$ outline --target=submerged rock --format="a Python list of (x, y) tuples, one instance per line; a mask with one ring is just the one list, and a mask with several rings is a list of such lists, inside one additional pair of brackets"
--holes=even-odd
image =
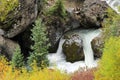
[(67, 61), (72, 62), (78, 61), (84, 59), (83, 47), (83, 43), (81, 38), (79, 38), (81, 37), (75, 34), (68, 36), (66, 36), (64, 37), (68, 39), (63, 43), (62, 49), (63, 47), (63, 53), (65, 54), (66, 58)]

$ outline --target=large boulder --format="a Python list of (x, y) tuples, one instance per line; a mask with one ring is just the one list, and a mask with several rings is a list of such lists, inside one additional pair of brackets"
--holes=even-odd
[(100, 35), (94, 38), (91, 43), (94, 54), (95, 57), (100, 58), (102, 56), (104, 44), (103, 35), (101, 33)]
[(0, 54), (2, 54), (6, 56), (7, 58), (11, 60), (14, 52), (15, 52), (15, 51), (17, 47), (20, 48), (19, 44), (9, 39), (5, 38), (1, 36), (0, 37)]
[(82, 2), (82, 7), (80, 6), (81, 7), (78, 6), (74, 11), (75, 15), (76, 13), (76, 18), (80, 21), (80, 25), (81, 24), (83, 28), (97, 28), (102, 27), (101, 23), (102, 25), (102, 22), (106, 16), (106, 11), (107, 7), (108, 7), (106, 3), (100, 0), (91, 0), (93, 1), (89, 0), (84, 0), (83, 4)]
[(19, 5), (15, 10), (8, 14), (8, 15), (5, 21), (1, 22), (0, 23), (0, 28), (5, 30), (5, 35), (4, 36), (8, 38), (12, 38), (13, 37), (24, 31), (28, 26), (34, 22), (37, 16), (38, 10), (37, 4), (38, 0), (19, 0)]
[(67, 61), (72, 62), (78, 61), (84, 59), (83, 47), (83, 43), (81, 38), (79, 38), (81, 37), (75, 34), (73, 34), (69, 36), (65, 36), (65, 38), (67, 38), (65, 42), (64, 42), (62, 47), (63, 51), (64, 55), (65, 53), (66, 59)]

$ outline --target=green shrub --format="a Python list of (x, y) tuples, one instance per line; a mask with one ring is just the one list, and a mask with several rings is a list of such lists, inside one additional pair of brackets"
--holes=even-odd
[(36, 20), (34, 27), (31, 31), (32, 31), (31, 39), (34, 41), (34, 45), (31, 47), (33, 51), (30, 55), (30, 57), (28, 57), (28, 64), (32, 64), (34, 60), (35, 60), (37, 64), (39, 67), (46, 66), (48, 65), (48, 58), (47, 60), (46, 55), (48, 54), (48, 50), (47, 52), (49, 46), (50, 45), (46, 43), (48, 40), (47, 36), (46, 38), (47, 34), (45, 33), (46, 29), (45, 25), (43, 24), (41, 19), (37, 19), (39, 20)]
[(15, 7), (17, 7), (19, 2), (17, 1), (19, 0), (0, 0), (0, 21), (4, 21), (6, 18), (9, 12), (15, 9)]
[(57, 0), (54, 6), (50, 8), (50, 9), (47, 14), (51, 16), (51, 15), (56, 16), (63, 18), (65, 18), (67, 15), (66, 11), (64, 7), (63, 2), (62, 0)]
[(21, 50), (17, 47), (14, 53), (13, 54), (12, 60), (11, 64), (12, 62), (12, 67), (15, 68), (20, 68), (24, 66), (24, 58), (22, 54), (21, 55)]
[(99, 64), (99, 67), (96, 73), (95, 74), (95, 80), (116, 80), (120, 79), (120, 70), (119, 72), (120, 68), (120, 37), (112, 37), (108, 39), (105, 44), (105, 48), (104, 49), (102, 58)]
[(108, 37), (115, 36), (119, 36), (120, 34), (120, 15), (115, 13), (112, 9), (109, 8), (108, 11), (108, 17), (104, 22), (103, 24), (104, 28), (103, 29), (105, 33), (105, 38), (108, 39), (110, 38)]

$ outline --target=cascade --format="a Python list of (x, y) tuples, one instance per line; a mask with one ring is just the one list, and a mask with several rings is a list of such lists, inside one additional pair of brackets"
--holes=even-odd
[(79, 68), (83, 68), (87, 67), (89, 68), (96, 67), (97, 65), (97, 60), (94, 60), (93, 51), (91, 47), (91, 43), (92, 39), (99, 35), (101, 32), (101, 30), (99, 29), (95, 30), (74, 30), (67, 33), (72, 33), (73, 35), (73, 33), (78, 35), (82, 38), (83, 42), (83, 49), (85, 57), (85, 60), (83, 61), (77, 61), (73, 63), (67, 62), (65, 58), (65, 56), (62, 51), (62, 46), (65, 40), (66, 39), (61, 38), (60, 40), (58, 49), (56, 53), (51, 53), (47, 55), (48, 59), (50, 63), (50, 68), (57, 68), (61, 70), (65, 71), (69, 73), (73, 72), (79, 69)]
[(119, 14), (120, 14), (120, 10), (117, 8), (120, 7), (120, 0), (100, 0), (102, 1), (106, 1), (107, 4), (114, 10)]
[(90, 68), (94, 67), (94, 55), (93, 57), (94, 54), (91, 46), (91, 42), (94, 38), (100, 34), (100, 30), (99, 29), (97, 30), (85, 30), (79, 31), (79, 34), (83, 40), (83, 47), (85, 58), (85, 63), (88, 68)]

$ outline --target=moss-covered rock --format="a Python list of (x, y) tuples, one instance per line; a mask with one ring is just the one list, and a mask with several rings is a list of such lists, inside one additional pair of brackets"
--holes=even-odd
[(100, 58), (102, 56), (104, 44), (103, 35), (101, 33), (99, 36), (94, 38), (91, 43), (94, 54), (95, 57)]
[(16, 7), (13, 11), (9, 12), (6, 16), (6, 19), (4, 21), (0, 21), (0, 28), (4, 30), (5, 31), (5, 35), (4, 36), (8, 38), (12, 38), (16, 36), (17, 35), (22, 32), (30, 26), (28, 25), (31, 25), (35, 20), (37, 16), (38, 11), (38, 7), (37, 4), (38, 0), (18, 0), (19, 5), (17, 6)]
[(78, 61), (84, 59), (83, 48), (83, 43), (81, 39), (78, 35), (74, 34), (76, 35), (67, 36), (69, 37), (66, 36), (65, 38), (67, 38), (67, 39), (64, 43), (62, 47), (63, 49), (64, 55), (65, 53), (66, 59), (67, 61), (72, 62)]

